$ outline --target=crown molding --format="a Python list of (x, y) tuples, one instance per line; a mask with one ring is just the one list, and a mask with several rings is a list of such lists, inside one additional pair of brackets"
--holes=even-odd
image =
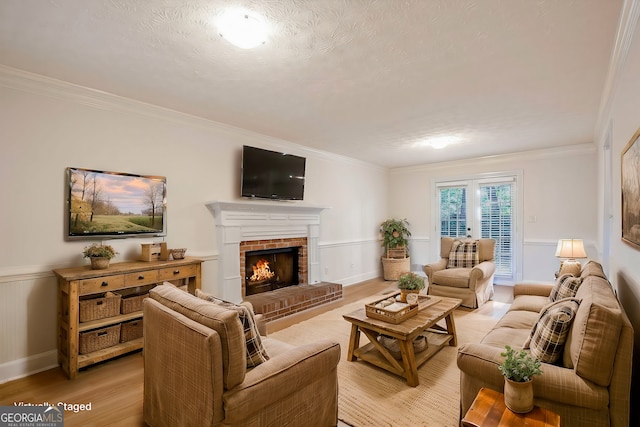
[(481, 157), (422, 165), (396, 168), (390, 170), (390, 174), (396, 174), (411, 173), (425, 171), (434, 171), (454, 168), (462, 168), (474, 165), (479, 161), (486, 165), (491, 164), (499, 164), (512, 161), (525, 161), (562, 157), (593, 154), (597, 151), (595, 145), (591, 143), (551, 148), (527, 151)]
[(337, 161), (344, 163), (366, 167), (385, 172), (388, 168), (348, 157), (308, 147), (295, 143), (219, 122), (117, 95), (55, 79), (50, 77), (6, 66), (0, 64), (0, 85), (12, 89), (75, 103), (111, 112), (140, 115), (145, 117), (193, 127), (198, 127), (218, 133), (229, 134), (259, 141), (262, 147), (303, 155), (310, 155), (333, 162)]
[(604, 140), (606, 136), (607, 126), (615, 93), (628, 55), (640, 13), (640, 0), (625, 0), (623, 4), (607, 73), (605, 81), (599, 110), (594, 131), (594, 141), (604, 144)]

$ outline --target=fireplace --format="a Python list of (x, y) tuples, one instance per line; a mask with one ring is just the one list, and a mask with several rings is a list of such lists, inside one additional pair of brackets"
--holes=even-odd
[[(320, 212), (326, 208), (293, 203), (270, 203), (262, 201), (243, 201), (234, 202), (222, 201), (213, 201), (206, 204), (214, 216), (216, 227), (216, 239), (218, 250), (218, 263), (216, 283), (216, 294), (229, 301), (240, 302), (245, 296), (245, 279), (244, 250), (258, 250), (289, 246), (305, 246), (299, 253), (299, 287), (304, 284), (313, 285), (321, 283), (320, 251), (318, 241), (320, 233)], [(281, 245), (268, 247), (258, 246), (263, 242)], [(298, 243), (288, 240), (301, 239)]]
[(288, 247), (286, 248), (270, 249), (255, 251), (249, 251), (245, 252), (245, 270), (244, 279), (246, 296), (253, 295), (259, 293), (271, 291), (290, 286), (298, 285), (299, 281), (299, 266), (298, 257), (299, 247)]
[[(252, 303), (255, 312), (262, 314), (267, 321), (277, 319), (337, 300), (342, 299), (342, 284), (322, 282), (318, 239), (320, 234), (320, 212), (326, 208), (286, 203), (277, 204), (252, 201), (240, 201), (234, 202), (214, 201), (206, 204), (215, 217), (219, 260), (217, 290), (219, 296), (230, 301), (239, 302), (245, 300)], [(298, 285), (246, 296), (246, 252), (285, 248), (298, 247)]]
[(275, 290), (286, 287), (308, 283), (307, 238), (287, 238), (243, 241), (239, 243), (240, 272), (242, 280), (242, 297)]

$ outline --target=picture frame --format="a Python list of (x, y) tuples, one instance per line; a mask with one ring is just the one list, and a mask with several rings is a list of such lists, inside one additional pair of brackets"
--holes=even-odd
[(638, 129), (623, 150), (621, 154), (621, 216), (622, 230), (621, 237), (624, 242), (640, 250), (640, 140), (640, 129)]

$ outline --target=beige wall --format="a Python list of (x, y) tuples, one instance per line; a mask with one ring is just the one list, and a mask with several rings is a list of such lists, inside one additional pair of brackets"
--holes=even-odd
[(593, 143), (565, 148), (513, 154), (484, 159), (469, 160), (418, 167), (393, 169), (390, 173), (389, 211), (391, 215), (406, 217), (412, 225), (413, 241), (412, 264), (426, 264), (439, 259), (438, 238), (435, 234), (436, 220), (433, 213), (437, 199), (432, 193), (434, 180), (458, 180), (495, 173), (519, 173), (521, 180), (521, 206), (517, 208), (522, 221), (516, 235), (516, 243), (521, 245), (522, 261), (519, 273), (520, 279), (536, 281), (553, 281), (558, 262), (554, 255), (558, 238), (584, 238), (588, 256), (596, 259), (597, 222), (595, 188), (597, 184), (596, 150)]
[[(635, 332), (634, 371), (632, 385), (631, 402), (637, 402), (640, 397), (640, 377), (638, 373), (640, 365), (640, 250), (621, 241), (621, 153), (640, 126), (640, 33), (637, 22), (633, 22), (625, 35), (633, 34), (627, 50), (623, 44), (621, 58), (614, 62), (612, 71), (616, 78), (609, 99), (604, 99), (611, 108), (603, 118), (599, 132), (603, 136), (599, 142), (600, 186), (598, 210), (601, 218), (600, 237), (603, 247), (610, 247), (609, 263), (606, 267), (611, 281), (634, 327)], [(631, 419), (630, 425), (640, 425), (640, 410), (632, 404)], [(610, 156), (606, 156), (607, 130), (611, 130), (610, 147)], [(640, 2), (629, 2), (629, 10), (640, 9)], [(607, 233), (606, 221), (610, 221), (610, 232)], [(610, 169), (610, 185), (606, 176)], [(605, 193), (611, 196), (608, 200)], [(606, 164), (610, 157), (610, 165)], [(611, 219), (607, 218), (610, 211)], [(607, 200), (612, 204), (607, 206)]]
[[(167, 177), (168, 246), (188, 248), (188, 255), (204, 258), (203, 288), (214, 292), (217, 263), (214, 219), (205, 204), (213, 200), (239, 200), (241, 148), (243, 144), (290, 152), (307, 157), (307, 175), (304, 204), (323, 206), (320, 246), (323, 280), (347, 284), (380, 275), (378, 227), (386, 216), (388, 171), (384, 168), (327, 153), (313, 151), (294, 144), (52, 80), (0, 67), (0, 103), (3, 113), (0, 117), (0, 204), (1, 208), (0, 239), (5, 249), (0, 260), (0, 382), (56, 364), (56, 284), (51, 268), (86, 264), (80, 253), (91, 241), (65, 241), (63, 237), (65, 182), (65, 167), (77, 167), (131, 173), (162, 175)], [(115, 261), (138, 258), (141, 243), (152, 241), (147, 239), (121, 239), (108, 241), (120, 253)]]

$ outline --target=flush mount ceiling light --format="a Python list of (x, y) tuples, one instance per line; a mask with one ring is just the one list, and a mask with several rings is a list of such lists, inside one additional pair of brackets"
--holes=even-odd
[(440, 136), (436, 137), (428, 138), (420, 142), (415, 145), (422, 147), (427, 146), (437, 149), (441, 149), (449, 145), (458, 143), (463, 142), (463, 138), (456, 136)]
[(250, 11), (236, 9), (234, 10), (228, 10), (222, 13), (218, 18), (216, 23), (220, 34), (223, 38), (238, 47), (245, 49), (254, 48), (266, 42), (268, 30), (266, 23), (258, 16)]

